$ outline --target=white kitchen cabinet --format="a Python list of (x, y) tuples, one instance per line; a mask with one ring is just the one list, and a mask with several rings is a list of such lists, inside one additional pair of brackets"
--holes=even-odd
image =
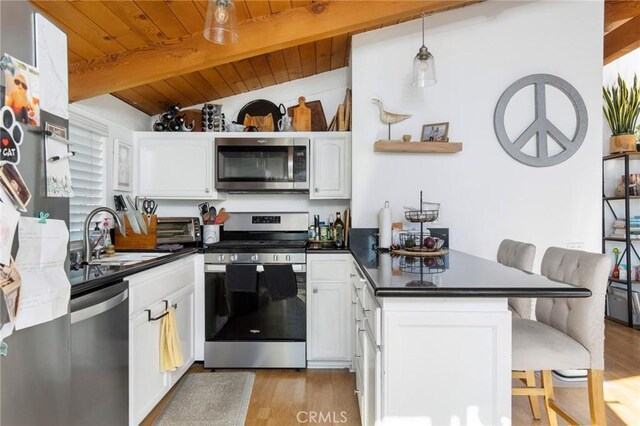
[[(195, 317), (194, 306), (195, 274), (197, 262), (203, 260), (197, 255), (191, 255), (128, 277), (130, 294), (129, 305), (129, 424), (139, 424), (165, 395), (194, 362)], [(184, 361), (183, 365), (173, 372), (160, 372), (160, 345), (161, 319), (153, 320), (163, 314), (170, 305), (175, 305), (176, 323), (182, 347)]]
[(362, 372), (363, 376), (363, 402), (361, 405), (361, 416), (362, 424), (368, 426), (373, 426), (380, 421), (381, 415), (381, 384), (382, 380), (381, 367), (381, 350), (376, 344), (370, 333), (369, 329), (365, 326), (365, 330), (360, 332), (363, 337), (363, 368)]
[(350, 328), (353, 334), (352, 338), (355, 342), (355, 347), (353, 360), (356, 377), (356, 392), (358, 396), (361, 422), (363, 426), (373, 426), (381, 423), (382, 367), (382, 354), (379, 335), (380, 307), (373, 293), (372, 287), (355, 261), (352, 261), (350, 275), (353, 314), (354, 322)]
[(335, 132), (318, 135), (311, 138), (311, 168), (310, 191), (310, 199), (349, 199), (351, 195), (351, 134), (344, 132)]
[(308, 366), (312, 368), (349, 367), (351, 363), (351, 334), (349, 327), (351, 320), (351, 293), (349, 276), (350, 264), (350, 254), (308, 254), (307, 259), (307, 319), (307, 354)]
[(136, 132), (138, 156), (139, 193), (143, 196), (170, 199), (207, 199), (212, 200), (221, 199), (221, 195), (215, 190), (214, 179), (214, 139), (212, 135), (207, 133), (190, 133), (186, 134), (166, 132)]
[(168, 298), (169, 304), (175, 308), (175, 318), (179, 336), (184, 361), (183, 365), (171, 373), (171, 383), (176, 383), (179, 379), (193, 363), (195, 360), (195, 326), (194, 303), (194, 286), (191, 285), (175, 293)]
[[(166, 374), (160, 372), (160, 321), (150, 321), (146, 311), (142, 311), (130, 320), (130, 341), (129, 345), (130, 357), (130, 424), (139, 424), (168, 391), (170, 387), (170, 377)], [(164, 304), (161, 302), (149, 307), (152, 311), (152, 315), (158, 315), (164, 310)]]

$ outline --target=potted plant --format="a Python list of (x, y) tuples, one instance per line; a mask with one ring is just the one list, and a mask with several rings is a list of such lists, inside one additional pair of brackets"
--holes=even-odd
[(626, 82), (618, 75), (617, 81), (610, 87), (603, 87), (603, 91), (604, 103), (603, 107), (604, 113), (612, 133), (610, 140), (610, 152), (613, 153), (629, 151), (636, 151), (635, 127), (640, 111), (640, 87), (638, 83), (637, 75), (634, 75), (633, 87), (628, 87)]

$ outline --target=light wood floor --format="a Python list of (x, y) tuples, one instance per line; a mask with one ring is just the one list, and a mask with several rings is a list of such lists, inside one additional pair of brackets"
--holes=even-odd
[[(299, 421), (315, 425), (338, 424), (349, 426), (359, 424), (359, 413), (356, 398), (353, 393), (355, 376), (346, 370), (303, 370), (298, 372), (291, 370), (254, 370), (256, 374), (246, 425), (272, 425), (283, 426), (300, 424)], [(609, 426), (622, 425), (640, 425), (640, 332), (606, 320), (605, 363), (605, 397)], [(583, 424), (588, 424), (589, 414), (586, 387), (555, 387), (556, 399)], [(513, 426), (526, 425), (543, 425), (547, 422), (532, 420), (526, 397), (513, 397), (512, 422)], [(152, 424), (170, 398), (170, 392), (150, 414), (142, 424), (146, 426)], [(335, 423), (308, 422), (312, 412), (321, 413), (325, 416), (331, 416)], [(201, 364), (195, 364), (188, 373), (207, 373)]]

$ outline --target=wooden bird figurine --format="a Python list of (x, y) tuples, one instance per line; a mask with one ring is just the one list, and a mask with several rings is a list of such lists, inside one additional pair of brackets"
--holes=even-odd
[(384, 106), (380, 100), (372, 97), (372, 101), (376, 103), (380, 110), (380, 120), (384, 123), (388, 125), (389, 133), (389, 139), (391, 139), (390, 132), (390, 128), (391, 124), (397, 123), (405, 120), (413, 116), (412, 115), (393, 113), (384, 110)]

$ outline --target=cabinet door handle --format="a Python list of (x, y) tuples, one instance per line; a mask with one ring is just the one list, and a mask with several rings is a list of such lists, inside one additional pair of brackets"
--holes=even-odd
[(205, 191), (206, 193), (210, 193), (210, 188), (206, 188)]
[(357, 274), (351, 273), (350, 272), (350, 277), (355, 277), (356, 275)]
[(370, 309), (363, 309), (364, 312), (369, 312), (372, 310)]
[(315, 190), (316, 193), (319, 192), (319, 188), (316, 187)]
[(313, 291), (314, 295), (316, 293), (318, 293), (318, 289), (316, 288), (314, 288)]
[(360, 394), (360, 390), (354, 389), (354, 395), (356, 395)]
[(362, 329), (358, 328), (358, 332), (362, 332), (366, 330), (364, 329)]
[(352, 301), (352, 303), (351, 301), (352, 305), (356, 305), (356, 301)]

